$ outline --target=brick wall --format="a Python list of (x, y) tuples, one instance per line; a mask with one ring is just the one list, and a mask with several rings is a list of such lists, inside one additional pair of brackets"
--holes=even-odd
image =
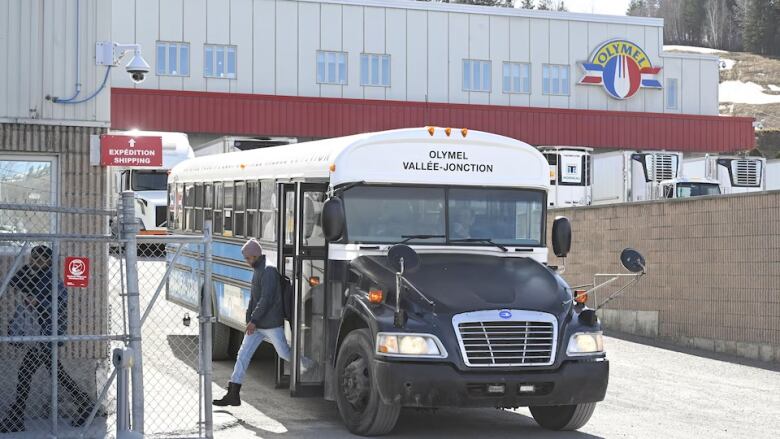
[[(550, 210), (550, 228), (554, 216), (563, 215), (571, 219), (573, 232), (572, 248), (564, 276), (571, 285), (591, 283), (594, 273), (625, 272), (617, 258), (624, 247), (635, 247), (646, 256), (649, 274), (628, 294), (610, 303), (601, 315), (606, 328), (668, 339), (680, 344), (770, 361), (780, 361), (780, 191), (752, 194)], [(550, 264), (556, 264), (557, 258), (550, 254)]]

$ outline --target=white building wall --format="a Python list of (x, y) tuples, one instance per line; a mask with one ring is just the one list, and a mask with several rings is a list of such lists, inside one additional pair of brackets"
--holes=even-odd
[[(114, 86), (321, 97), (378, 99), (624, 111), (717, 114), (717, 59), (695, 54), (663, 54), (662, 49), (662, 20), (654, 19), (479, 7), (457, 4), (376, 0), (113, 0), (113, 36), (141, 42), (150, 64), (155, 67), (155, 42), (176, 39), (190, 43), (190, 75), (184, 78), (151, 76), (143, 85), (133, 85), (122, 71), (113, 72)], [(654, 65), (663, 67), (658, 80), (674, 77), (679, 80), (679, 109), (666, 109), (663, 90), (641, 89), (631, 98), (621, 101), (610, 98), (600, 86), (578, 85), (583, 73), (580, 63), (588, 60), (592, 52), (608, 39), (629, 39), (644, 49)], [(203, 47), (207, 43), (237, 46), (237, 73), (235, 79), (203, 78)], [(320, 50), (345, 51), (348, 55), (347, 85), (316, 83), (316, 52)], [(362, 53), (390, 54), (391, 80), (389, 88), (360, 85), (360, 57)], [(463, 59), (489, 60), (491, 64), (491, 92), (479, 92), (463, 90)], [(531, 93), (505, 93), (502, 88), (502, 65), (506, 61), (531, 63)], [(553, 96), (542, 93), (542, 66), (547, 63), (569, 65), (569, 94)]]
[[(76, 17), (76, 0), (4, 0), (0, 9), (0, 59), (4, 60), (5, 69), (0, 77), (0, 122), (53, 121), (94, 125), (108, 125), (110, 111), (109, 96), (110, 79), (105, 90), (89, 101), (81, 104), (56, 104), (45, 98), (49, 96), (68, 98), (74, 94), (76, 86), (76, 66), (80, 68), (81, 97), (87, 97), (99, 88), (104, 79), (106, 68), (95, 66), (94, 55), (96, 41), (110, 39), (112, 10), (111, 2), (95, 0), (82, 0)], [(78, 22), (79, 49), (76, 53), (77, 17)]]

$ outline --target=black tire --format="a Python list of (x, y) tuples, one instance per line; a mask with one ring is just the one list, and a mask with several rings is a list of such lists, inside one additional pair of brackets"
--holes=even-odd
[(596, 402), (572, 405), (550, 406), (543, 406), (529, 407), (532, 415), (538, 424), (544, 428), (552, 430), (565, 430), (567, 431), (576, 430), (584, 426), (590, 419), (596, 407)]
[(212, 326), (212, 360), (217, 361), (221, 361), (228, 360), (235, 357), (235, 355), (231, 355), (231, 334), (233, 330), (226, 325), (219, 323), (214, 323)]
[(375, 436), (389, 433), (394, 427), (398, 419), (401, 409), (400, 404), (396, 403), (387, 404), (382, 401), (375, 384), (373, 340), (368, 329), (359, 329), (348, 334), (341, 345), (336, 362), (335, 378), (336, 382), (336, 401), (341, 418), (350, 432), (363, 436)]

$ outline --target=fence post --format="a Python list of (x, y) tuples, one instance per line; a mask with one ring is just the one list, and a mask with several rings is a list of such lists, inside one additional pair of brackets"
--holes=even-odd
[[(59, 336), (59, 311), (60, 245), (60, 241), (55, 238), (52, 242), (51, 274), (52, 278), (51, 289), (52, 289), (51, 310), (51, 319), (52, 329), (51, 334), (43, 334), (46, 335)], [(56, 438), (58, 435), (58, 411), (59, 359), (59, 342), (53, 341), (49, 344), (51, 352), (51, 375), (52, 385), (50, 410), (52, 422), (52, 433)], [(60, 226), (56, 225), (57, 234)]]
[(127, 286), (126, 294), (128, 313), (128, 324), (129, 346), (132, 350), (133, 360), (131, 367), (132, 408), (131, 412), (132, 424), (132, 431), (143, 434), (144, 428), (144, 405), (141, 326), (140, 319), (140, 297), (138, 279), (137, 240), (136, 236), (139, 230), (135, 212), (135, 194), (131, 191), (123, 191), (121, 197), (122, 205), (121, 214), (122, 236), (125, 249), (126, 279)]
[(213, 438), (212, 387), (212, 289), (212, 224), (210, 220), (206, 220), (204, 226), (204, 273), (203, 296), (201, 300), (201, 353), (200, 357), (202, 362), (201, 366), (203, 383), (203, 388), (205, 428), (205, 436), (210, 439)]

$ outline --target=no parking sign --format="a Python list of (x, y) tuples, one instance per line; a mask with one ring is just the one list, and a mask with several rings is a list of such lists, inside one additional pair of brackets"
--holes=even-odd
[(65, 258), (64, 282), (65, 286), (70, 287), (84, 288), (88, 287), (89, 279), (89, 258), (83, 257), (74, 257), (70, 256)]

